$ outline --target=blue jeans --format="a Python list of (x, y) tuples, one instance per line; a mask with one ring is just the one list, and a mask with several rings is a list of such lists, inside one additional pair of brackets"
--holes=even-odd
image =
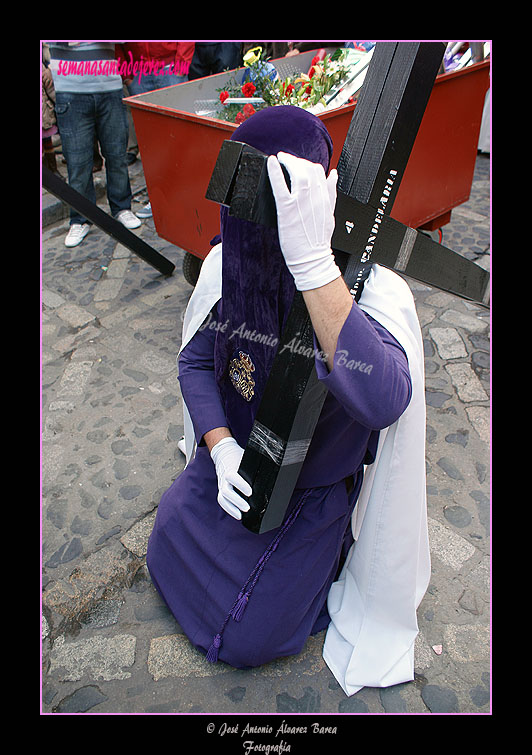
[(128, 86), (131, 95), (136, 95), (178, 84), (188, 81), (188, 76), (170, 73), (168, 73), (169, 67), (167, 66), (158, 74), (137, 75)]
[[(87, 199), (96, 204), (96, 199), (92, 173), (93, 161), (94, 139), (97, 138), (105, 161), (107, 186), (107, 195), (112, 216), (116, 216), (121, 210), (130, 209), (132, 196), (126, 157), (128, 138), (128, 124), (122, 89), (112, 92), (84, 94), (56, 92), (56, 113), (63, 151), (67, 166), (69, 184)], [(70, 224), (89, 222), (71, 207), (70, 214)]]

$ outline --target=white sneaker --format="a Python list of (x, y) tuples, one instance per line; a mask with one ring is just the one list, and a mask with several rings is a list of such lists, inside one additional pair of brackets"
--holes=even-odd
[(184, 436), (179, 440), (177, 445), (179, 450), (185, 455), (186, 455), (185, 443), (185, 439)]
[(90, 225), (86, 223), (84, 224), (75, 223), (70, 226), (70, 229), (66, 237), (64, 242), (66, 247), (74, 247), (81, 243), (83, 239), (88, 233), (90, 230)]
[(116, 219), (120, 221), (126, 228), (131, 229), (137, 228), (141, 225), (141, 221), (129, 210), (124, 210), (119, 212)]

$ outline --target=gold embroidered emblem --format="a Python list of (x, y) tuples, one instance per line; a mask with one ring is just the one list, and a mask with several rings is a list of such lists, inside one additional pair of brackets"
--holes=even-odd
[(251, 374), (256, 369), (249, 355), (239, 350), (238, 356), (231, 360), (229, 366), (229, 374), (231, 381), (237, 392), (241, 394), (246, 401), (250, 401), (254, 394), (255, 382)]

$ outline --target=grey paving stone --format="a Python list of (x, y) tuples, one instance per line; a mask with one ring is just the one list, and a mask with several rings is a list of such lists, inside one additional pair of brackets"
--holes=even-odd
[(130, 634), (123, 634), (110, 637), (103, 637), (97, 636), (68, 642), (63, 635), (57, 638), (53, 646), (50, 656), (50, 674), (61, 681), (78, 681), (85, 676), (92, 680), (101, 680), (108, 681), (116, 679), (122, 680), (131, 678), (131, 672), (127, 669), (133, 665), (135, 658), (136, 638)]

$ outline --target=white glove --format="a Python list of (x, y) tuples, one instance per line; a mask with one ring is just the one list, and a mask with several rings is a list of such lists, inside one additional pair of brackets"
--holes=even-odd
[(243, 512), (250, 510), (249, 504), (235, 491), (234, 487), (247, 496), (251, 495), (252, 489), (248, 483), (237, 473), (244, 451), (232, 437), (225, 437), (212, 447), (210, 454), (214, 463), (218, 480), (218, 502), (224, 511), (236, 519), (240, 520)]
[[(327, 179), (323, 166), (280, 151), (277, 156), (270, 156), (267, 162), (268, 172), (277, 208), (278, 230), (281, 249), (287, 265), (293, 276), (298, 290), (303, 291), (320, 287), (339, 277), (341, 273), (335, 262), (331, 247), (331, 239), (334, 228), (334, 211), (336, 199), (337, 170), (332, 170)], [(279, 162), (286, 167), (290, 176), (291, 186), (289, 191)]]

